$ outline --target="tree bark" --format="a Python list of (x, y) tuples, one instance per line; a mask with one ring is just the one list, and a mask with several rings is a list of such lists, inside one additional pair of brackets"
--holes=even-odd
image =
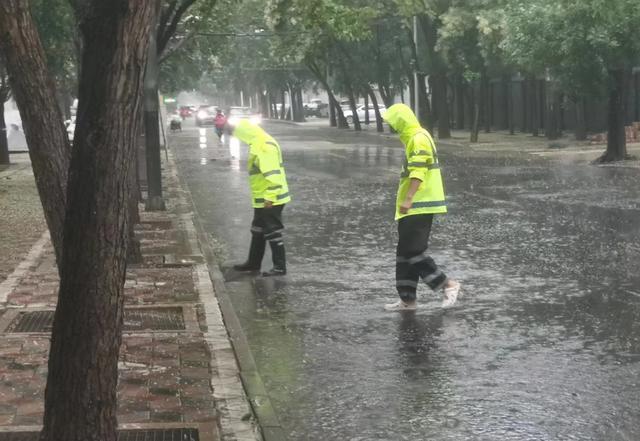
[(63, 248), (60, 270), (61, 275), (59, 299), (54, 319), (45, 396), (44, 426), (40, 437), (41, 441), (116, 441), (116, 392), (124, 301), (123, 288), (125, 277), (128, 237), (130, 177), (134, 167), (135, 142), (139, 127), (137, 118), (141, 103), (145, 67), (156, 2), (152, 0), (122, 0), (117, 8), (95, 0), (84, 4), (76, 12), (84, 40), (76, 132), (70, 168)]
[(282, 105), (279, 119), (284, 120), (286, 115), (286, 90), (283, 88), (281, 91), (281, 99)]
[[(148, 211), (160, 211), (165, 210), (162, 187), (161, 158), (159, 116), (159, 74), (157, 38), (156, 31), (150, 36), (149, 51), (145, 73), (144, 86), (144, 118), (146, 151), (147, 173), (147, 197), (145, 208)], [(154, 23), (158, 20), (154, 17)]]
[(455, 94), (456, 112), (455, 123), (456, 121), (456, 128), (460, 130), (464, 130), (466, 125), (465, 116), (465, 97), (466, 87), (464, 79), (462, 75), (459, 75), (457, 79), (457, 85)]
[(548, 102), (546, 115), (547, 120), (545, 133), (548, 140), (556, 140), (561, 137), (560, 120), (561, 93), (558, 89), (558, 84), (550, 84), (550, 90), (547, 94)]
[(0, 87), (0, 165), (6, 165), (10, 164), (10, 157), (8, 147), (7, 131), (6, 126), (4, 111), (4, 104), (7, 98), (4, 98), (4, 93)]
[(576, 140), (583, 141), (587, 139), (587, 130), (585, 114), (585, 107), (586, 105), (584, 97), (580, 97), (576, 99), (575, 104), (576, 119), (575, 136)]
[[(470, 135), (470, 142), (477, 143), (479, 139), (480, 124), (481, 98), (481, 94), (482, 84), (478, 87), (472, 86), (472, 100), (473, 105), (472, 112), (472, 121)], [(480, 88), (480, 91), (477, 89)]]
[(435, 76), (435, 89), (437, 98), (434, 107), (438, 108), (438, 135), (439, 139), (447, 139), (451, 138), (449, 110), (448, 95), (448, 84), (446, 74), (439, 74)]
[(371, 101), (373, 105), (376, 119), (376, 126), (377, 132), (383, 133), (384, 129), (383, 122), (381, 114), (378, 106), (378, 102), (374, 92), (370, 86), (369, 85), (368, 92), (369, 96), (371, 97)]
[(540, 126), (538, 118), (539, 116), (539, 109), (538, 111), (539, 103), (539, 97), (537, 80), (533, 77), (530, 81), (529, 91), (530, 93), (530, 121), (531, 132), (533, 136), (539, 136), (539, 130)]
[(365, 120), (364, 123), (368, 126), (370, 123), (370, 119), (368, 110), (369, 106), (369, 97), (368, 90), (364, 95), (365, 116)]
[(625, 94), (628, 76), (628, 72), (623, 68), (609, 70), (609, 75), (611, 84), (609, 92), (608, 109), (608, 117), (607, 148), (605, 152), (596, 162), (612, 162), (627, 159), (625, 123)]
[(61, 262), (66, 198), (67, 178), (71, 152), (63, 117), (57, 104), (54, 84), (48, 72), (45, 54), (34, 22), (30, 13), (28, 0), (1, 0), (0, 5), (0, 46), (3, 52), (10, 78), (11, 89), (19, 108), (37, 186), (58, 264)]

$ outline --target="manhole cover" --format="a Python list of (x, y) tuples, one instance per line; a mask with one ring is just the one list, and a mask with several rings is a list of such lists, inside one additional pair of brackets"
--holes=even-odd
[[(161, 331), (184, 330), (185, 326), (182, 307), (173, 307), (171, 308), (144, 308), (126, 309), (124, 319), (124, 331), (130, 332), (141, 331)], [(12, 322), (8, 327), (7, 332), (12, 333), (48, 333), (52, 331), (54, 311), (33, 311), (31, 312), (21, 312)]]
[[(118, 441), (199, 441), (199, 434), (197, 429), (188, 429), (180, 428), (178, 429), (153, 429), (123, 430), (118, 432)], [(0, 432), (0, 441), (38, 441), (39, 433), (35, 432)]]

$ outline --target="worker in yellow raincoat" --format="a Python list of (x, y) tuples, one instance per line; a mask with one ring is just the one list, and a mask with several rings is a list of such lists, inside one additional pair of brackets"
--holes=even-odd
[(461, 286), (458, 282), (446, 276), (438, 267), (433, 259), (426, 253), (434, 215), (446, 213), (447, 208), (441, 171), (435, 143), (428, 131), (422, 128), (412, 110), (404, 104), (395, 104), (386, 111), (383, 117), (388, 124), (398, 132), (405, 147), (405, 155), (397, 194), (395, 218), (398, 222), (399, 237), (396, 255), (396, 286), (400, 300), (394, 303), (385, 305), (385, 309), (393, 311), (406, 310), (415, 310), (417, 306), (417, 289), (420, 278), (434, 291), (442, 290), (444, 295), (442, 307), (452, 306), (456, 301)]
[(286, 261), (283, 234), (282, 212), (286, 204), (291, 200), (286, 177), (281, 149), (278, 143), (258, 125), (248, 120), (240, 120), (233, 128), (233, 135), (249, 146), (248, 164), (247, 165), (254, 215), (251, 227), (252, 236), (248, 258), (245, 263), (233, 266), (235, 270), (246, 272), (259, 272), (265, 250), (266, 242), (269, 242), (272, 254), (273, 268), (262, 275), (265, 276), (278, 276), (286, 274)]

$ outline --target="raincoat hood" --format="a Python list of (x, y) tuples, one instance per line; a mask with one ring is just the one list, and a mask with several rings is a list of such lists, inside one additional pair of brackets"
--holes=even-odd
[(242, 119), (237, 124), (233, 132), (234, 136), (246, 144), (251, 145), (255, 143), (260, 140), (269, 140), (271, 137), (258, 125), (248, 120)]
[(387, 109), (383, 116), (384, 120), (399, 133), (401, 139), (405, 144), (417, 133), (423, 131), (418, 120), (412, 110), (407, 105), (399, 103), (393, 105)]

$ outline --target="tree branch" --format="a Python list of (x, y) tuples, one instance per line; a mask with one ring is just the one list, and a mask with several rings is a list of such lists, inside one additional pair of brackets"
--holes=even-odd
[(167, 47), (168, 43), (175, 33), (179, 23), (186, 11), (194, 4), (196, 0), (183, 0), (177, 7), (172, 17), (162, 31), (162, 34), (159, 33), (157, 40), (157, 52), (160, 57)]

